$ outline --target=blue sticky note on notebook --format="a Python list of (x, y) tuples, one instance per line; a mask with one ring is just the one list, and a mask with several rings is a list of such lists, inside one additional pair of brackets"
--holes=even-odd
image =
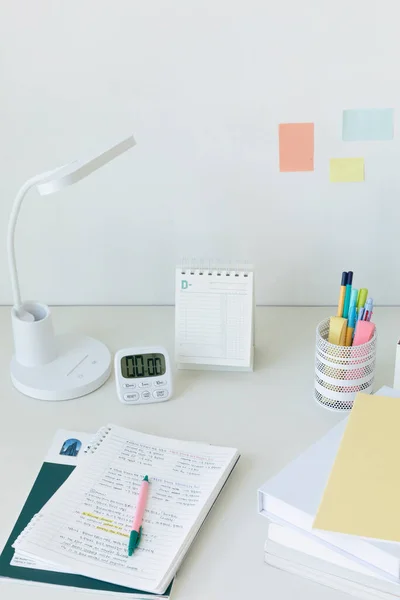
[(394, 109), (388, 108), (386, 109), (352, 109), (343, 111), (343, 141), (366, 141), (389, 140), (393, 139), (394, 121)]

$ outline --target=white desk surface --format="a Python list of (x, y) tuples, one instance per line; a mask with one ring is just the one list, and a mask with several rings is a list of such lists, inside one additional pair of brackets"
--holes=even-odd
[[(9, 307), (0, 309), (0, 482), (0, 548), (4, 545), (35, 478), (56, 428), (92, 431), (109, 422), (159, 435), (237, 447), (241, 452), (241, 459), (185, 560), (176, 580), (173, 598), (177, 600), (240, 600), (255, 598), (319, 600), (322, 592), (325, 600), (344, 600), (348, 596), (269, 567), (263, 563), (263, 547), (267, 532), (267, 520), (257, 514), (256, 493), (258, 486), (334, 425), (343, 415), (330, 412), (316, 405), (313, 399), (313, 384), (315, 327), (319, 321), (333, 313), (330, 308), (256, 308), (256, 363), (254, 373), (180, 371), (175, 374), (175, 395), (170, 401), (153, 405), (127, 406), (117, 401), (113, 377), (98, 391), (77, 400), (57, 403), (37, 401), (24, 396), (12, 388), (9, 376), (9, 363), (12, 346)], [(75, 330), (102, 339), (112, 351), (135, 344), (162, 344), (174, 355), (174, 309), (169, 307), (68, 307), (53, 309), (54, 325), (57, 333)], [(384, 384), (392, 385), (396, 342), (400, 331), (400, 308), (377, 308), (374, 315), (378, 331), (378, 357), (375, 390)], [(88, 599), (87, 593), (31, 585), (29, 589), (29, 600)], [(0, 582), (0, 597), (9, 600), (24, 600), (27, 592), (26, 584)]]

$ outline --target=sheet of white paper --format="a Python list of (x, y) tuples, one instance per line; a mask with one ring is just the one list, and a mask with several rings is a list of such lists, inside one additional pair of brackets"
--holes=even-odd
[(19, 552), (14, 552), (14, 556), (10, 562), (11, 565), (23, 568), (28, 568), (38, 570), (42, 570), (55, 572), (62, 573), (72, 573), (74, 572), (66, 567), (45, 561), (25, 555)]

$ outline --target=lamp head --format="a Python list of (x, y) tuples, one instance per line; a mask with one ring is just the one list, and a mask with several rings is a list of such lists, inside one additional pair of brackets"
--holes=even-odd
[(37, 189), (41, 195), (47, 195), (58, 191), (81, 180), (134, 146), (135, 142), (133, 135), (131, 135), (102, 152), (85, 159), (76, 160), (49, 173), (36, 185)]
[(13, 292), (16, 312), (14, 316), (22, 321), (34, 323), (37, 319), (33, 314), (22, 305), (15, 261), (14, 240), (14, 234), (17, 220), (21, 204), (24, 197), (27, 192), (31, 187), (35, 186), (41, 195), (51, 194), (77, 182), (86, 177), (131, 148), (136, 144), (132, 134), (103, 151), (85, 159), (77, 160), (51, 171), (43, 173), (32, 178), (25, 183), (20, 190), (14, 202), (9, 222), (8, 235), (8, 251)]

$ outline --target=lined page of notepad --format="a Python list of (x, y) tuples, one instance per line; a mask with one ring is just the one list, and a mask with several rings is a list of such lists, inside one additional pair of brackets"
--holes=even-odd
[[(33, 526), (15, 543), (16, 551), (65, 566), (77, 573), (117, 584), (155, 592), (163, 591), (159, 586), (167, 586), (174, 573), (174, 563), (189, 539), (197, 530), (237, 459), (236, 450), (155, 437), (111, 425), (92, 455), (81, 463), (39, 514)], [(143, 532), (140, 544), (132, 557), (128, 557), (127, 547), (140, 485), (144, 475), (148, 475), (150, 483), (149, 497), (143, 523)]]
[(176, 268), (176, 321), (175, 325), (176, 349), (176, 361), (181, 364), (202, 364), (226, 366), (246, 367), (250, 365), (253, 339), (253, 309), (254, 301), (252, 272), (242, 272), (189, 270)]

